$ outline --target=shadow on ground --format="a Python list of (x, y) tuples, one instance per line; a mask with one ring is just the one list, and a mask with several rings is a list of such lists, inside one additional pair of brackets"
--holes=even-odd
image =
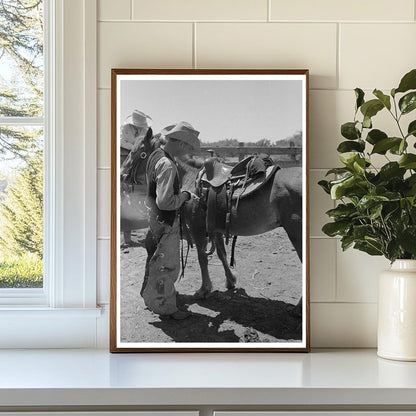
[[(279, 341), (302, 340), (302, 318), (292, 315), (293, 305), (280, 301), (265, 298), (249, 297), (244, 289), (240, 288), (223, 292), (215, 291), (206, 299), (198, 300), (188, 295), (178, 295), (177, 302), (179, 307), (189, 308), (194, 312), (190, 317), (182, 321), (177, 321), (170, 319), (150, 323), (163, 331), (176, 342), (262, 342), (273, 341), (273, 337)], [(262, 333), (259, 339), (257, 331)]]

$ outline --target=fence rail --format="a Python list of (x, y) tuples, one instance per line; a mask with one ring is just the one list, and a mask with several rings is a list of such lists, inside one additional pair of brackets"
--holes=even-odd
[(201, 152), (204, 156), (207, 155), (225, 157), (238, 157), (240, 161), (245, 157), (257, 153), (266, 153), (270, 155), (288, 155), (290, 159), (294, 161), (300, 159), (302, 154), (302, 147), (273, 147), (247, 146), (241, 145), (237, 147), (235, 146), (215, 146), (203, 145), (201, 148)]

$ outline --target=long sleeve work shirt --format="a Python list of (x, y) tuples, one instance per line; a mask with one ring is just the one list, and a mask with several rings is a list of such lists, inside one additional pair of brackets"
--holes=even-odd
[(159, 209), (162, 210), (174, 211), (180, 208), (182, 201), (179, 194), (174, 194), (174, 186), (175, 176), (179, 175), (176, 165), (171, 160), (166, 157), (162, 157), (155, 165), (156, 181), (156, 204)]

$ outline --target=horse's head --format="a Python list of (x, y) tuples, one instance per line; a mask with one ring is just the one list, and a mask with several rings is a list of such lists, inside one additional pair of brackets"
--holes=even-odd
[(139, 134), (129, 154), (121, 167), (121, 178), (122, 182), (137, 184), (144, 184), (146, 181), (145, 177), (147, 161), (150, 155), (156, 148), (160, 146), (160, 138), (153, 136), (153, 132), (151, 128), (143, 129)]

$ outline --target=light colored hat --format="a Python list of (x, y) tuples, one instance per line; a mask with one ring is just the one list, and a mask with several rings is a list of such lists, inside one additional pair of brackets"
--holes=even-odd
[(200, 151), (200, 140), (198, 139), (199, 131), (196, 131), (191, 124), (186, 122), (182, 121), (173, 126), (167, 126), (164, 130), (171, 128), (165, 135), (166, 138), (172, 138), (183, 141), (183, 142), (187, 143), (193, 147), (194, 151)]
[(126, 149), (131, 150), (136, 140), (137, 130), (137, 129), (134, 125), (129, 123), (130, 124), (124, 124), (121, 128), (120, 147)]
[(175, 127), (175, 124), (171, 124), (173, 125), (170, 125), (161, 130), (160, 133), (162, 136), (166, 136), (168, 133), (169, 132)]
[(132, 114), (126, 118), (126, 123), (130, 123), (137, 127), (138, 128), (148, 128), (152, 126), (153, 122), (152, 118), (144, 113), (138, 110), (134, 110)]

